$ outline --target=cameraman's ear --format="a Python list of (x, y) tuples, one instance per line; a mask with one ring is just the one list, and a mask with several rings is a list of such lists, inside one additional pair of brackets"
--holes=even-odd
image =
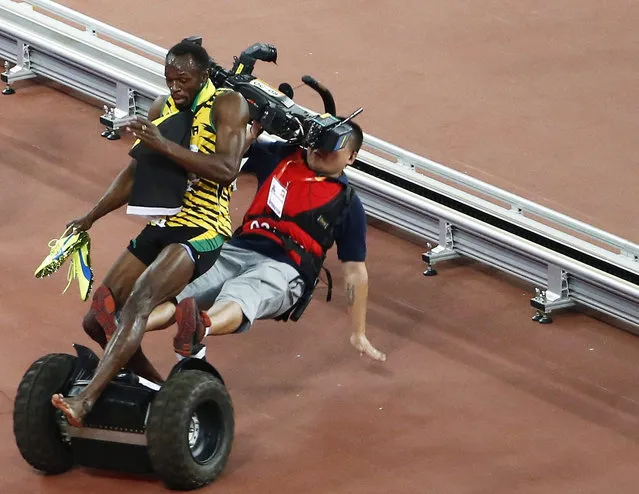
[(351, 151), (351, 153), (349, 157), (348, 163), (346, 164), (351, 165), (352, 165), (356, 159), (358, 152), (356, 151)]

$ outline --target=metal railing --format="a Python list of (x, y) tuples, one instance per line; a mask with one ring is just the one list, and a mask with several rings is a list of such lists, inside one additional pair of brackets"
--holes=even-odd
[(45, 12), (51, 13), (66, 20), (83, 26), (84, 30), (94, 35), (101, 34), (111, 39), (119, 42), (146, 54), (159, 59), (164, 60), (167, 50), (164, 48), (111, 26), (105, 23), (85, 15), (67, 7), (49, 0), (26, 0), (22, 3), (30, 5)]

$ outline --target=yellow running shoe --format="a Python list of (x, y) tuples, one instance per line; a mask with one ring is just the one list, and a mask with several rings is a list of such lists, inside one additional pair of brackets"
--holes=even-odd
[(87, 241), (81, 244), (79, 249), (72, 254), (67, 278), (68, 282), (63, 292), (64, 294), (74, 279), (78, 280), (80, 296), (83, 301), (86, 301), (91, 291), (93, 283), (93, 272), (91, 267), (90, 252), (90, 241), (88, 238)]
[(86, 231), (82, 231), (74, 233), (68, 227), (59, 239), (53, 239), (48, 243), (51, 249), (50, 253), (44, 260), (36, 270), (34, 274), (36, 278), (42, 278), (50, 275), (57, 271), (70, 255), (76, 251), (85, 243), (89, 242), (89, 235)]

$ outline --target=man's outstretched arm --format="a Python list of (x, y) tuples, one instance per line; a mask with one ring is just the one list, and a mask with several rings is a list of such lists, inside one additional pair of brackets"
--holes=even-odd
[(345, 271), (345, 287), (349, 311), (351, 315), (353, 327), (353, 332), (350, 339), (352, 345), (363, 354), (375, 360), (386, 361), (386, 355), (374, 347), (368, 340), (366, 336), (366, 319), (368, 295), (368, 273), (364, 262), (344, 262), (343, 264)]

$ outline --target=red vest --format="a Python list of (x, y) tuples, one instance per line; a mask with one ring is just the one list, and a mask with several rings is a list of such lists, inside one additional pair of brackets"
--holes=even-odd
[[(326, 253), (333, 246), (335, 227), (344, 219), (349, 207), (352, 190), (349, 186), (333, 178), (319, 176), (306, 165), (302, 152), (299, 150), (282, 160), (260, 188), (239, 229), (239, 235), (259, 235), (269, 238), (282, 246), (289, 256), (299, 268), (302, 275), (308, 283), (314, 282), (321, 269)], [(281, 218), (268, 206), (267, 201), (272, 179), (276, 178), (287, 191)]]

